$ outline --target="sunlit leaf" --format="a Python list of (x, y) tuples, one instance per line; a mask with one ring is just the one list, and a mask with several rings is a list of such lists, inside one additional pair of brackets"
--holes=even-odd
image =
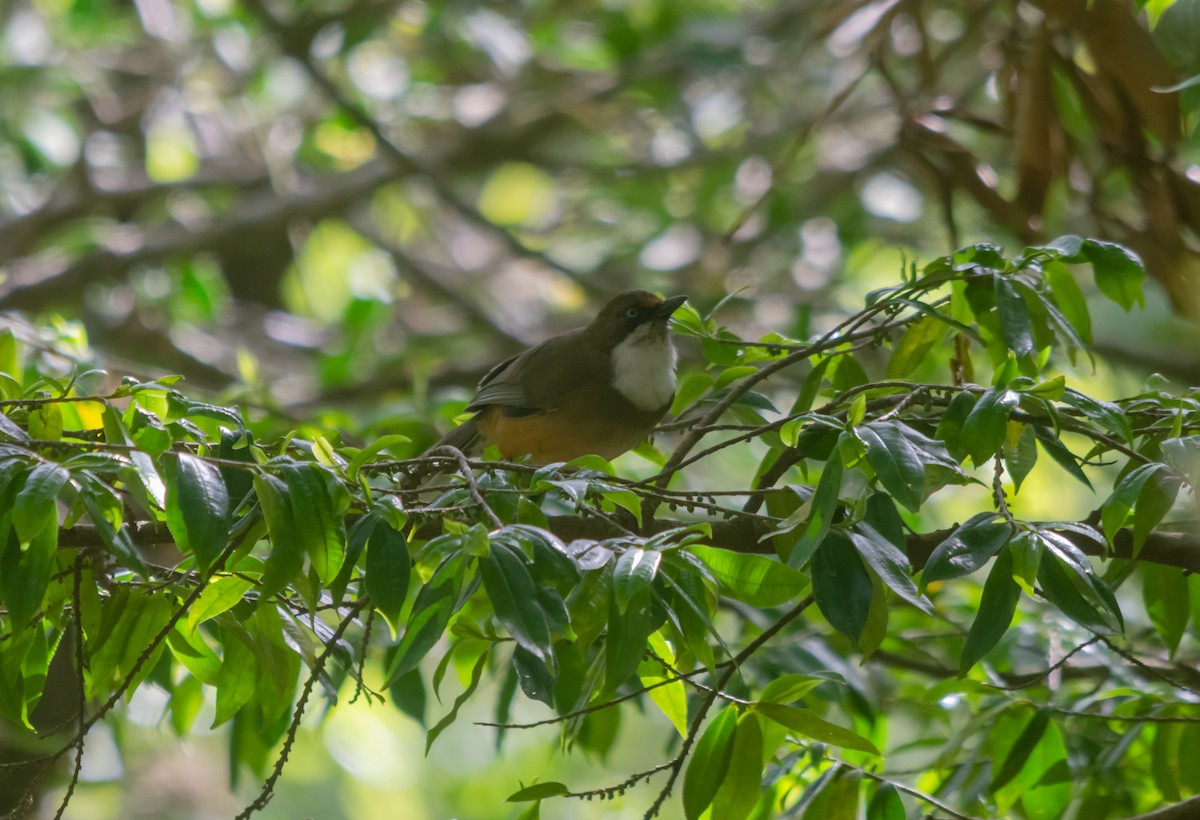
[(878, 755), (879, 751), (869, 740), (854, 732), (827, 721), (811, 710), (774, 703), (757, 702), (752, 707), (755, 711), (789, 729), (809, 738), (840, 747)]

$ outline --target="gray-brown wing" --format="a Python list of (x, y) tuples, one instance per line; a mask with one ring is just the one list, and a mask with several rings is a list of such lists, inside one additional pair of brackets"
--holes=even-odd
[[(547, 340), (537, 346), (494, 367), (482, 380), (467, 409), (473, 411), (492, 405), (502, 406), (505, 415), (512, 417), (526, 416), (554, 409), (557, 403), (554, 399), (588, 383), (596, 374), (589, 375), (590, 367), (581, 367), (577, 353), (578, 337), (577, 333), (567, 333)], [(532, 391), (526, 388), (526, 374), (536, 374)]]

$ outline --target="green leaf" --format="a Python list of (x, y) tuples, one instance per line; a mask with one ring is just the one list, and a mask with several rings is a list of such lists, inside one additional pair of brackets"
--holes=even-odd
[(56, 566), (58, 528), (54, 526), (42, 528), (23, 548), (17, 536), (15, 527), (0, 527), (0, 533), (7, 531), (6, 544), (0, 540), (0, 590), (7, 605), (7, 620), (16, 629), (24, 628), (28, 621), (40, 610)]
[(894, 424), (886, 422), (862, 425), (854, 432), (867, 448), (867, 460), (883, 487), (901, 504), (913, 512), (919, 511), (922, 502), (925, 473), (924, 463), (920, 452)]
[(216, 707), (213, 728), (230, 720), (254, 696), (259, 670), (255, 656), (243, 631), (222, 629), (224, 652), (216, 683)]
[[(666, 676), (671, 675), (658, 661), (648, 657), (639, 664), (638, 676), (642, 686), (647, 688), (647, 695), (669, 720), (681, 737), (686, 737), (688, 728), (687, 713), (687, 696), (683, 681), (677, 679), (671, 680)], [(650, 637), (657, 638), (658, 632)]]
[[(1070, 570), (1077, 581), (1081, 593), (1088, 595), (1098, 602), (1112, 615), (1115, 622), (1123, 627), (1123, 619), (1118, 603), (1109, 586), (1097, 576), (1088, 557), (1065, 536), (1047, 527), (1037, 531), (1036, 536), (1046, 548), (1061, 559), (1063, 567)], [(1061, 525), (1076, 531), (1079, 525)]]
[(877, 755), (881, 754), (871, 741), (852, 731), (825, 720), (816, 713), (808, 709), (773, 703), (756, 702), (751, 706), (753, 710), (779, 724), (806, 737), (835, 746)]
[(1038, 579), (1044, 597), (1070, 619), (1091, 630), (1105, 634), (1112, 634), (1115, 630), (1104, 618), (1082, 595), (1065, 572), (1062, 559), (1056, 554), (1043, 555), (1038, 568)]
[(1139, 567), (1142, 579), (1142, 594), (1147, 613), (1156, 630), (1163, 639), (1173, 657), (1186, 630), (1190, 614), (1190, 598), (1188, 580), (1180, 568), (1150, 563), (1142, 563)]
[(1001, 337), (1009, 349), (1019, 358), (1031, 357), (1035, 351), (1030, 312), (1028, 306), (1012, 280), (1004, 276), (993, 277), (995, 301), (1000, 325)]
[(406, 538), (381, 517), (375, 523), (367, 539), (364, 583), (373, 607), (381, 613), (388, 622), (394, 632), (398, 631), (400, 614), (408, 592), (412, 563)]
[(254, 488), (266, 523), (271, 545), (271, 549), (265, 561), (260, 590), (261, 598), (266, 599), (276, 594), (300, 575), (304, 565), (304, 547), (292, 512), (291, 501), (286, 485), (282, 480), (267, 474), (254, 475)]
[(787, 704), (800, 699), (813, 689), (822, 684), (829, 682), (831, 678), (793, 673), (771, 679), (763, 688), (758, 700), (765, 702), (771, 702)]
[(1127, 444), (1133, 444), (1133, 434), (1128, 415), (1119, 406), (1109, 402), (1100, 401), (1071, 388), (1066, 388), (1061, 398), (1062, 402), (1082, 412), (1086, 418), (1097, 423), (1106, 430), (1117, 435)]
[(178, 622), (167, 637), (167, 644), (173, 656), (201, 683), (208, 686), (215, 686), (220, 669), (220, 659), (206, 640), (202, 632), (193, 634), (182, 622)]
[(977, 403), (976, 397), (968, 391), (963, 391), (954, 396), (943, 413), (935, 433), (935, 438), (945, 443), (947, 450), (958, 459), (963, 458), (967, 452), (966, 445), (963, 440), (963, 425)]
[(726, 706), (708, 725), (698, 741), (684, 775), (683, 802), (685, 817), (689, 820), (696, 820), (712, 803), (728, 770), (737, 726), (737, 710), (732, 706)]
[(1030, 720), (994, 774), (989, 787), (990, 791), (995, 792), (1019, 774), (1045, 732), (1050, 720), (1049, 710), (1039, 709)]
[(58, 527), (56, 500), (59, 493), (70, 477), (68, 472), (56, 463), (40, 463), (30, 472), (15, 499), (12, 510), (12, 523), (21, 542), (27, 545), (47, 527)]
[(426, 693), (419, 669), (414, 669), (406, 674), (396, 679), (387, 690), (393, 704), (403, 712), (411, 717), (422, 725), (426, 727), (425, 716)]
[(389, 667), (384, 688), (388, 688), (400, 678), (414, 669), (440, 638), (457, 607), (466, 569), (466, 557), (460, 553), (448, 555), (437, 568), (427, 584), (423, 586), (414, 602), (404, 633)]
[(345, 490), (335, 477), (315, 464), (295, 464), (283, 467), (282, 475), (291, 497), (291, 507), (296, 522), (297, 532), (315, 571), (322, 582), (329, 583), (338, 573), (344, 560), (346, 536), (343, 514), (349, 498), (344, 499)]
[(455, 721), (461, 708), (474, 693), (479, 685), (483, 671), (490, 657), (490, 645), (480, 653), (474, 664), (468, 684), (462, 693), (456, 698), (450, 711), (433, 727), (428, 731), (425, 750), (426, 756), (439, 735)]
[(1067, 266), (1053, 259), (1044, 266), (1044, 276), (1050, 287), (1055, 302), (1062, 315), (1075, 331), (1083, 342), (1088, 344), (1092, 342), (1091, 322), (1085, 296)]
[(981, 466), (994, 457), (1005, 440), (1009, 416), (1019, 403), (1019, 394), (1012, 390), (1001, 388), (988, 389), (974, 406), (963, 423), (961, 436), (967, 452), (976, 466)]
[(909, 575), (910, 565), (907, 556), (896, 546), (866, 523), (860, 523), (850, 533), (850, 537), (864, 562), (870, 567), (883, 583), (900, 597), (927, 614), (933, 614), (932, 605), (919, 592), (916, 584)]
[(888, 379), (903, 379), (908, 377), (926, 358), (933, 347), (944, 338), (948, 329), (946, 324), (932, 316), (926, 315), (909, 326), (896, 344), (887, 366)]
[(61, 408), (56, 402), (39, 406), (29, 412), (27, 420), (29, 435), (32, 439), (42, 441), (60, 441), (63, 431), (63, 422)]
[(996, 521), (997, 517), (995, 513), (979, 513), (960, 526), (944, 541), (936, 547), (928, 560), (922, 573), (921, 584), (922, 588), (933, 582), (965, 576), (979, 569), (1011, 539), (1013, 534), (1011, 527), (1006, 523)]
[(907, 815), (899, 791), (890, 783), (880, 783), (867, 808), (867, 820), (907, 820)]
[(1134, 559), (1138, 556), (1149, 535), (1172, 508), (1182, 485), (1181, 479), (1164, 469), (1155, 473), (1142, 487), (1138, 495), (1133, 516), (1133, 537), (1132, 552)]
[(102, 543), (116, 555), (123, 565), (142, 575), (146, 575), (146, 569), (128, 532), (122, 527), (123, 509), (120, 498), (108, 486), (93, 476), (76, 477), (80, 484), (80, 497)]
[(383, 450), (411, 442), (410, 438), (403, 435), (394, 434), (383, 436), (358, 452), (351, 460), (346, 469), (347, 478), (353, 482), (362, 467), (370, 461)]
[(857, 645), (864, 661), (872, 655), (879, 647), (887, 633), (889, 619), (886, 588), (877, 576), (871, 573), (872, 595), (868, 609), (866, 619), (858, 640)]
[(1079, 461), (1069, 449), (1061, 443), (1052, 430), (1034, 426), (1034, 433), (1043, 448), (1052, 459), (1071, 475), (1090, 489), (1093, 489), (1090, 481), (1080, 466)]
[(712, 380), (708, 373), (702, 372), (694, 372), (687, 375), (678, 382), (671, 410), (671, 415), (676, 417), (693, 404), (711, 388)]
[(1015, 422), (1009, 422), (1013, 425), (1019, 425), (1020, 430), (1014, 446), (1011, 435), (1006, 439), (1003, 449), (1003, 453), (1007, 469), (1013, 480), (1015, 490), (1019, 491), (1021, 485), (1036, 464), (1037, 458), (1037, 440), (1033, 427)]
[(0, 439), (5, 439), (19, 442), (28, 441), (30, 438), (29, 434), (0, 410)]
[(657, 573), (662, 555), (656, 550), (644, 550), (638, 547), (629, 547), (619, 557), (614, 567), (612, 584), (615, 602), (619, 613), (624, 616), (631, 601), (648, 592), (651, 584)]
[(1101, 506), (1101, 523), (1104, 534), (1109, 543), (1113, 545), (1115, 536), (1125, 525), (1130, 512), (1148, 480), (1156, 473), (1164, 469), (1164, 465), (1157, 463), (1139, 465), (1119, 480), (1110, 495)]
[(1097, 288), (1128, 312), (1135, 305), (1144, 307), (1143, 283), (1145, 271), (1142, 261), (1133, 251), (1119, 244), (1092, 239), (1085, 239), (1081, 249), (1082, 256), (1092, 263)]
[(538, 783), (521, 789), (506, 798), (506, 802), (523, 802), (539, 800), (570, 794), (570, 790), (564, 783), (549, 781), (548, 782)]
[(849, 536), (841, 530), (831, 530), (813, 557), (811, 571), (813, 592), (817, 605), (828, 622), (857, 645), (867, 621), (873, 591), (871, 578)]
[(645, 587), (631, 599), (625, 612), (621, 612), (615, 600), (615, 589), (610, 592), (608, 631), (605, 646), (605, 692), (611, 693), (634, 674), (645, 651), (647, 638), (655, 630), (650, 617), (651, 595), (649, 587)]
[(236, 575), (228, 575), (211, 579), (187, 613), (187, 630), (193, 633), (198, 625), (236, 606), (254, 585), (251, 580)]
[(207, 461), (185, 453), (177, 457), (176, 470), (167, 472), (173, 480), (169, 480), (166, 511), (168, 526), (182, 552), (193, 554), (202, 575), (206, 576), (229, 539), (230, 513), (228, 491), (219, 470)]
[(522, 554), (507, 544), (493, 539), (487, 555), (480, 559), (479, 566), (484, 586), (498, 618), (519, 645), (544, 662), (552, 655), (552, 646), (546, 616), (540, 606), (536, 587)]
[(1013, 578), (1013, 558), (1011, 550), (1005, 549), (999, 552), (985, 583), (978, 611), (966, 639), (960, 660), (959, 673), (962, 677), (998, 643), (1010, 626), (1021, 592), (1020, 586)]
[(811, 558), (824, 539), (829, 529), (838, 504), (843, 467), (839, 451), (835, 450), (829, 457), (822, 472), (811, 501), (809, 516), (802, 534), (787, 557), (787, 566), (798, 570)]
[(746, 820), (760, 798), (763, 762), (764, 738), (758, 715), (749, 710), (738, 719), (725, 776), (712, 802), (711, 817), (723, 820)]
[(721, 585), (723, 594), (757, 607), (767, 607), (776, 606), (794, 600), (807, 592), (810, 587), (809, 576), (769, 557), (698, 545), (690, 545), (687, 550), (701, 560)]

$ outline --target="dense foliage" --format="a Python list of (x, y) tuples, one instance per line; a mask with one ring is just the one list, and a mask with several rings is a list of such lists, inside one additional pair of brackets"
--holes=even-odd
[[(351, 447), (332, 429), (303, 428), (279, 440), (260, 439), (243, 410), (190, 400), (169, 378), (92, 392), (98, 373), (53, 373), (59, 351), (3, 336), (0, 593), (4, 601), (0, 710), (8, 721), (59, 745), (6, 773), (33, 790), (45, 765), (85, 743), (87, 732), (139, 686), (168, 692), (166, 720), (187, 735), (206, 695), (215, 697), (215, 724), (230, 723), (231, 759), (267, 778), (245, 817), (271, 799), (303, 712), (314, 697), (382, 696), (424, 721), (432, 745), (487, 676), (501, 679), (494, 723), (511, 731), (510, 704), (518, 695), (547, 705), (568, 749), (604, 754), (631, 699), (662, 711), (678, 734), (668, 761), (614, 784), (538, 782), (515, 792), (513, 801), (613, 796), (644, 782), (648, 817), (676, 792), (687, 817), (770, 817), (779, 812), (853, 816), (860, 801), (880, 819), (935, 808), (951, 816), (1058, 816), (1123, 817), (1200, 791), (1200, 720), (1192, 707), (1199, 590), (1185, 571), (1200, 568), (1193, 489), (1200, 473), (1200, 396), (1148, 388), (1114, 404), (1076, 390), (1066, 376), (1088, 360), (1089, 314), (1072, 267), (1089, 264), (1099, 289), (1127, 310), (1141, 300), (1141, 263), (1121, 246), (1068, 236), (1007, 261), (993, 245), (974, 245), (916, 269), (818, 339), (742, 338), (686, 308), (676, 328), (703, 348), (709, 365), (681, 379), (669, 459), (642, 448), (662, 469), (639, 482), (620, 477), (595, 457), (543, 468), (431, 455), (447, 471), (436, 486), (412, 487), (410, 471), (424, 461), (389, 457), (410, 443), (398, 435)], [(1086, 518), (1036, 521), (1021, 515), (1023, 489), (1069, 477), (1087, 488), (1115, 469), (1114, 485)], [(732, 448), (754, 455), (752, 472), (700, 487), (691, 466)], [(942, 494), (978, 486), (976, 512), (952, 527), (932, 527)], [(426, 704), (452, 663), (471, 672), (449, 710)], [(783, 410), (767, 397), (792, 393)]]
[[(0, 4), (0, 755), (0, 815), (34, 804), (62, 815), (184, 817), (269, 812), (375, 820), (402, 793), (412, 816), (609, 816), (609, 804), (557, 798), (576, 793), (667, 816), (936, 816), (1120, 818), (1162, 806), (1186, 818), (1198, 786), (1196, 403), (1200, 312), (1200, 3), (1195, 0), (864, 1), (676, 0), (487, 4), (410, 0), (17, 0)], [(682, 361), (674, 412), (652, 444), (618, 460), (539, 469), (492, 460), (413, 462), (460, 414), (471, 386), (494, 362), (582, 320), (608, 296), (632, 286), (691, 297), (675, 323)], [(376, 700), (354, 761), (324, 759), (342, 720)], [(433, 749), (422, 765), (379, 753), (419, 725)], [(396, 790), (366, 793), (363, 758)], [(413, 488), (412, 472), (428, 465), (442, 477)]]

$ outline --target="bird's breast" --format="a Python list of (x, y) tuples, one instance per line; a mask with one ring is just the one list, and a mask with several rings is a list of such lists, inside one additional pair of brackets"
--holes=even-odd
[(654, 332), (655, 328), (651, 325), (642, 325), (618, 344), (612, 352), (613, 386), (638, 409), (644, 411), (660, 410), (671, 402), (675, 390), (676, 351), (666, 332)]

